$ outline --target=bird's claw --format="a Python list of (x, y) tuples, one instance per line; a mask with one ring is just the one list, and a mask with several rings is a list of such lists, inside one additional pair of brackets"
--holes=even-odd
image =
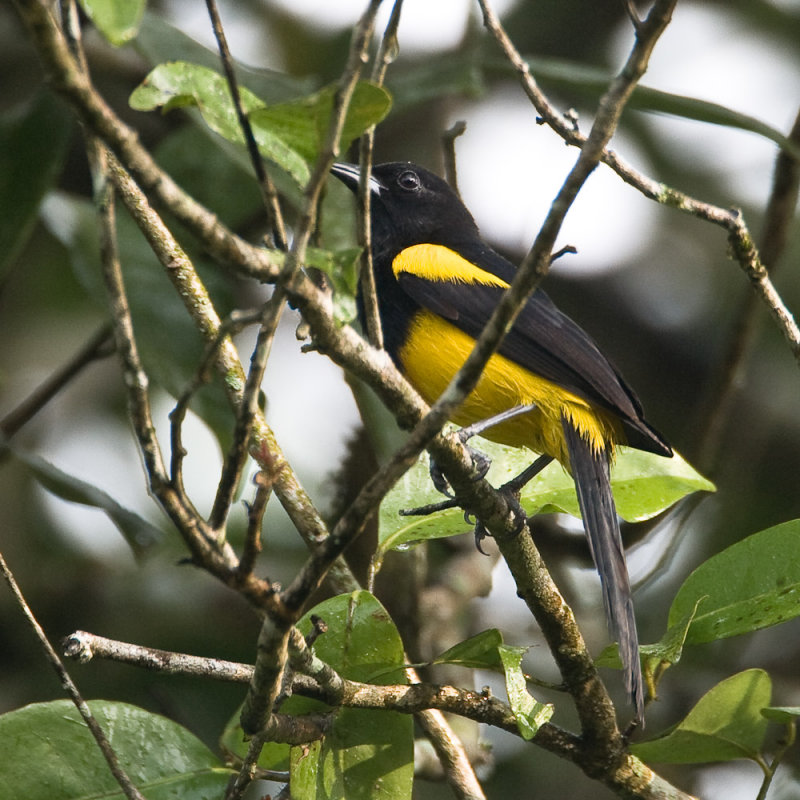
[[(486, 476), (492, 464), (491, 459), (483, 453), (467, 445), (466, 441), (470, 436), (462, 436), (462, 431), (459, 431), (459, 437), (469, 453), (472, 461), (472, 479), (476, 481), (480, 480)], [(434, 486), (438, 492), (448, 497), (454, 497), (450, 484), (438, 465), (431, 456), (429, 470), (430, 476)]]
[[(515, 522), (515, 527), (510, 536), (514, 538), (521, 533), (528, 521), (527, 516), (518, 499), (515, 494), (500, 489), (505, 498)], [(483, 540), (492, 536), (482, 521), (466, 510), (464, 516), (464, 520), (469, 524), (474, 524), (473, 533), (477, 550), (484, 555), (488, 555), (482, 547)]]

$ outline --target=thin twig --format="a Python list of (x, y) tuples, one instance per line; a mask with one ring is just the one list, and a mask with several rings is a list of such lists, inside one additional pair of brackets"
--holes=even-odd
[[(370, 126), (359, 141), (360, 176), (358, 196), (359, 221), (358, 228), (358, 242), (362, 249), (361, 259), (360, 280), (361, 300), (363, 304), (367, 338), (375, 349), (382, 349), (384, 345), (382, 327), (378, 306), (377, 294), (372, 263), (371, 194), (369, 185), (373, 161), (375, 126)], [(388, 67), (397, 55), (399, 46), (397, 36), (403, 0), (395, 0), (389, 20), (385, 29), (374, 65), (371, 78), (376, 85), (383, 85)]]
[(0, 554), (0, 571), (12, 592), (18, 605), (42, 647), (46, 657), (55, 671), (63, 689), (72, 701), (89, 729), (113, 776), (128, 800), (145, 800), (120, 764), (116, 754), (102, 729), (73, 681), (26, 601), (15, 579), (1, 552)]
[(237, 117), (257, 180), (262, 197), (271, 225), (275, 245), (281, 250), (286, 250), (288, 242), (278, 195), (274, 185), (266, 170), (247, 115), (243, 106), (233, 62), (215, 0), (206, 0), (206, 4), (211, 21)]
[(246, 534), (238, 569), (240, 576), (245, 579), (254, 569), (256, 560), (261, 550), (261, 538), (263, 519), (272, 490), (273, 478), (262, 468), (253, 479), (257, 487), (254, 501), (248, 505), (247, 510), (248, 522)]
[(448, 129), (441, 135), (444, 159), (444, 172), (445, 178), (453, 190), (460, 196), (460, 192), (458, 184), (457, 163), (455, 148), (456, 139), (463, 135), (466, 131), (467, 126), (465, 121), (459, 119)]
[(83, 631), (76, 631), (65, 638), (62, 646), (64, 656), (85, 663), (95, 658), (106, 659), (169, 675), (209, 678), (226, 682), (245, 683), (250, 680), (253, 666), (245, 664), (195, 656), (136, 645), (107, 638)]
[[(435, 709), (428, 709), (417, 713), (416, 718), (422, 730), (432, 745), (443, 770), (449, 785), (458, 800), (485, 800), (485, 794), (467, 754), (463, 744), (448, 723), (442, 711)], [(420, 683), (419, 678), (413, 670), (408, 670), (416, 679), (411, 683)]]
[[(230, 448), (225, 460), (212, 509), (209, 518), (209, 525), (215, 530), (221, 531), (228, 513), (248, 455), (251, 435), (255, 419), (258, 412), (258, 401), (265, 369), (284, 304), (283, 292), (276, 290), (259, 315), (261, 323), (252, 355), (246, 382), (237, 411), (237, 416)], [(271, 455), (262, 449), (262, 466), (272, 462)]]
[[(183, 480), (183, 462), (188, 453), (182, 443), (182, 434), (183, 424), (192, 399), (199, 390), (211, 380), (212, 372), (218, 349), (222, 344), (226, 337), (234, 335), (248, 325), (254, 324), (260, 321), (263, 312), (259, 309), (255, 311), (244, 312), (235, 310), (221, 323), (215, 339), (206, 345), (204, 353), (193, 376), (181, 393), (169, 415), (170, 425), (170, 473), (171, 483), (179, 494), (188, 501)], [(216, 531), (218, 526), (209, 521), (209, 527)], [(211, 519), (214, 519), (212, 507)], [(223, 476), (226, 471), (223, 465)]]
[(795, 744), (797, 731), (796, 730), (797, 725), (796, 720), (793, 720), (785, 724), (785, 728), (784, 735), (779, 742), (772, 759), (768, 765), (765, 760), (762, 765), (765, 775), (756, 800), (765, 800), (775, 775), (778, 767), (783, 760), (788, 750)]
[(104, 323), (71, 358), (51, 375), (20, 404), (0, 420), (0, 437), (10, 438), (40, 411), (64, 388), (83, 371), (83, 369), (95, 361), (106, 358), (113, 353), (114, 345), (110, 324)]

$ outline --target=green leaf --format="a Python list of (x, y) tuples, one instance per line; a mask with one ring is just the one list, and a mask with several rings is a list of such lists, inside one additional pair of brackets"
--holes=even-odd
[(694, 644), (713, 641), (753, 631), (792, 619), (800, 614), (800, 520), (794, 520), (752, 535), (709, 559), (692, 572), (678, 591), (669, 613), (668, 625), (672, 626), (702, 599), (700, 609), (689, 629), (687, 643)]
[(358, 681), (382, 684), (405, 682), (403, 643), (391, 618), (378, 600), (367, 591), (358, 591), (350, 594), (338, 595), (319, 604), (305, 615), (298, 624), (299, 630), (306, 636), (312, 629), (311, 615), (317, 616), (326, 622), (328, 631), (314, 642), (314, 653), (347, 678)]
[[(341, 708), (324, 740), (305, 746), (291, 748), (291, 775), (292, 797), (296, 800), (342, 797), (355, 800), (400, 800), (411, 797), (413, 777), (413, 721), (410, 715), (385, 711)], [(348, 679), (378, 684), (406, 683), (402, 641), (389, 615), (376, 598), (365, 590), (328, 599), (309, 611), (297, 625), (305, 635), (312, 629), (311, 616), (316, 615), (325, 621), (328, 630), (314, 642), (314, 653)], [(242, 756), (246, 751), (237, 715), (227, 726), (223, 739), (223, 747)], [(281, 706), (281, 713), (296, 714), (328, 710), (323, 704), (295, 695)], [(265, 768), (284, 769), (289, 747), (282, 745), (267, 746), (258, 763)]]
[(767, 707), (761, 709), (761, 713), (767, 720), (783, 724), (794, 724), (800, 716), (800, 707)]
[[(315, 94), (291, 101), (268, 106), (254, 94), (245, 88), (241, 89), (242, 107), (248, 115), (261, 154), (282, 168), (302, 187), (306, 184), (310, 175), (307, 162), (313, 161), (320, 151), (331, 115), (336, 87), (328, 87)], [(157, 65), (128, 99), (135, 110), (148, 111), (160, 108), (196, 107), (208, 127), (230, 142), (243, 143), (243, 138), (226, 79), (217, 72), (204, 66), (181, 61)], [(367, 82), (360, 82), (355, 88), (340, 138), (340, 148), (344, 148), (365, 130), (385, 117), (391, 105), (387, 90)]]
[(33, 231), (42, 198), (58, 178), (73, 128), (72, 118), (58, 99), (48, 92), (38, 92), (21, 112), (5, 114), (0, 121), (0, 276), (7, 265), (12, 264)]
[[(657, 515), (685, 496), (697, 491), (715, 491), (714, 485), (698, 473), (677, 453), (670, 459), (626, 447), (620, 447), (611, 475), (612, 485), (616, 507), (619, 515), (628, 522), (644, 521)], [(523, 506), (530, 515), (525, 495), (530, 495), (529, 506), (537, 511), (563, 511), (579, 518), (580, 513), (572, 478), (557, 463), (552, 463), (523, 490), (522, 498)]]
[(519, 731), (525, 739), (531, 739), (542, 725), (551, 718), (554, 710), (552, 705), (539, 703), (527, 690), (527, 680), (521, 668), (521, 662), (528, 648), (504, 645), (501, 632), (496, 629), (490, 629), (457, 644), (446, 651), (434, 660), (433, 664), (450, 664), (476, 669), (485, 669), (504, 672), (507, 694), (511, 708), (516, 718)]
[[(88, 800), (101, 797), (110, 800), (121, 800), (124, 796), (86, 725), (70, 700), (30, 705), (0, 716), (0, 739), (3, 743), (3, 757), (0, 761), (0, 783), (4, 797), (31, 800)], [(150, 800), (219, 800), (233, 772), (222, 765), (212, 752), (190, 732), (168, 719), (128, 704), (105, 701), (90, 701), (88, 705), (104, 732), (122, 767), (140, 791)]]
[[(294, 101), (260, 108), (250, 115), (254, 129), (265, 129), (283, 139), (307, 161), (314, 161), (324, 143), (333, 107), (336, 86), (329, 86), (314, 94)], [(386, 89), (362, 80), (355, 87), (344, 123), (339, 143), (340, 152), (345, 150), (349, 144), (366, 130), (384, 119), (391, 106), (391, 99)]]
[[(331, 730), (324, 740), (309, 747), (292, 748), (291, 774), (292, 796), (298, 800), (310, 800), (321, 797), (343, 797), (368, 800), (375, 798), (397, 799), (411, 796), (413, 777), (413, 723), (410, 716), (392, 712), (342, 708), (337, 715)], [(329, 630), (314, 643), (315, 654), (345, 677), (355, 680), (379, 684), (405, 682), (403, 645), (399, 635), (389, 615), (376, 598), (366, 591), (330, 598), (312, 611), (327, 624)], [(308, 614), (297, 626), (305, 635), (313, 628)]]
[(543, 704), (538, 701), (528, 692), (526, 678), (521, 668), (521, 662), (527, 648), (499, 645), (498, 651), (504, 670), (507, 696), (521, 735), (527, 740), (533, 739), (541, 726), (547, 722), (553, 716), (554, 708), (551, 704)]
[[(640, 521), (656, 515), (690, 492), (697, 491), (713, 491), (714, 487), (677, 454), (669, 459), (624, 447), (619, 451), (612, 473), (612, 484), (619, 514), (628, 521)], [(376, 557), (378, 565), (387, 550), (405, 547), (419, 541), (463, 533), (467, 527), (460, 509), (451, 509), (426, 516), (400, 516), (401, 510), (438, 502), (442, 499), (433, 486), (429, 476), (427, 455), (423, 455), (417, 464), (402, 477), (381, 504), (379, 515), (379, 549)], [(543, 512), (561, 511), (580, 517), (573, 479), (558, 463), (553, 462), (523, 488), (520, 501), (528, 516)], [(524, 470), (536, 456), (524, 448), (511, 448), (476, 437), (472, 441), (474, 447), (490, 457), (493, 464), (486, 478), (495, 486), (501, 485)]]
[[(198, 109), (207, 126), (228, 141), (243, 144), (244, 140), (226, 79), (216, 71), (196, 64), (177, 61), (158, 65), (132, 93), (128, 101), (133, 109), (147, 111), (161, 107), (166, 111), (174, 108), (194, 106)], [(253, 133), (261, 154), (282, 168), (300, 185), (305, 185), (310, 175), (306, 162), (285, 140), (264, 126), (253, 124)], [(243, 86), (240, 91), (243, 110), (249, 115), (256, 110), (265, 107), (263, 101)]]
[(136, 36), (146, 7), (146, 0), (79, 0), (81, 7), (107, 40), (115, 46), (120, 46), (128, 42)]
[(63, 500), (99, 509), (103, 511), (118, 529), (138, 559), (144, 557), (163, 537), (162, 532), (137, 514), (122, 506), (104, 491), (74, 476), (68, 474), (38, 456), (8, 446), (7, 451), (26, 467), (44, 488)]
[(328, 277), (333, 288), (334, 318), (338, 324), (343, 325), (351, 322), (357, 317), (356, 300), (359, 272), (361, 248), (346, 248), (335, 252), (309, 248), (306, 255), (306, 263), (324, 272)]
[(767, 673), (761, 670), (751, 669), (737, 674), (723, 681), (706, 693), (684, 719), (676, 726), (660, 738), (631, 745), (633, 754), (649, 762), (674, 763), (700, 763), (759, 757), (768, 722), (760, 712), (769, 705), (771, 693), (771, 681)]
[(499, 648), (503, 643), (502, 633), (496, 629), (489, 629), (467, 639), (453, 646), (433, 660), (433, 664), (447, 664), (461, 666), (474, 669), (484, 669), (500, 671), (504, 669), (504, 665), (499, 653)]

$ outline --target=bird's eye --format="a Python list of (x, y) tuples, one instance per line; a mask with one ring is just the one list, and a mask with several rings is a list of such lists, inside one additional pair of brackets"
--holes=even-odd
[(406, 170), (399, 175), (397, 179), (398, 184), (404, 191), (417, 191), (420, 187), (420, 179), (417, 173), (412, 170)]

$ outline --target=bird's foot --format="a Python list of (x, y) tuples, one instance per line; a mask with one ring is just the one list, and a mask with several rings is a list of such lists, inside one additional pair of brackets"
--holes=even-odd
[[(491, 459), (479, 451), (467, 445), (469, 439), (498, 424), (524, 413), (534, 410), (536, 406), (534, 404), (518, 406), (486, 419), (460, 429), (457, 433), (458, 437), (467, 449), (471, 457), (473, 466), (473, 479), (477, 481), (485, 477), (491, 465)], [(512, 535), (519, 535), (527, 522), (527, 517), (519, 501), (519, 493), (522, 487), (553, 459), (548, 456), (541, 456), (528, 468), (497, 490), (503, 494), (515, 520), (515, 529)], [(402, 516), (422, 516), (459, 506), (449, 482), (433, 458), (431, 458), (429, 471), (434, 487), (448, 498), (443, 501), (400, 511)], [(465, 521), (474, 525), (474, 534), (476, 546), (481, 553), (486, 554), (481, 545), (482, 541), (491, 535), (482, 521), (469, 512), (465, 512)]]
[[(457, 435), (462, 444), (466, 447), (472, 459), (474, 480), (479, 480), (485, 476), (491, 466), (491, 459), (476, 449), (470, 447), (466, 444), (472, 437), (480, 434), (492, 427), (522, 414), (535, 410), (536, 404), (530, 404), (516, 406), (493, 416), (464, 427), (458, 430)], [(430, 473), (433, 484), (438, 491), (448, 497), (454, 497), (449, 483), (432, 457), (430, 463)]]
[[(507, 484), (497, 489), (503, 496), (509, 508), (510, 513), (514, 520), (514, 527), (510, 534), (513, 539), (521, 533), (528, 521), (527, 515), (519, 501), (518, 490), (511, 489)], [(465, 511), (465, 522), (471, 523), (474, 518), (474, 528), (473, 532), (476, 548), (484, 555), (488, 555), (481, 546), (484, 539), (492, 536), (483, 521)]]
[[(469, 453), (472, 460), (472, 478), (475, 482), (485, 477), (491, 466), (491, 459), (483, 453), (467, 445), (467, 441), (473, 434), (463, 434), (468, 429), (460, 429), (457, 434)], [(449, 482), (435, 460), (431, 456), (429, 470), (430, 476), (435, 488), (442, 494), (450, 498), (454, 498)]]

